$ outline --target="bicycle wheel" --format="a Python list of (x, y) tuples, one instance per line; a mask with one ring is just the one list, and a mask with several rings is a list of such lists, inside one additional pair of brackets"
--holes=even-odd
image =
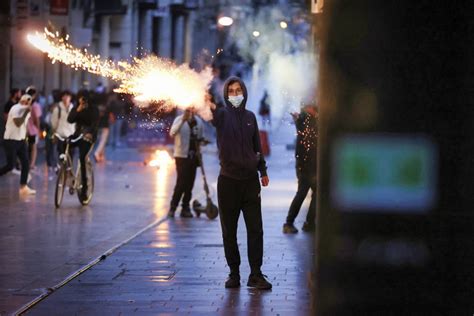
[(87, 185), (87, 190), (86, 195), (84, 198), (82, 195), (82, 177), (81, 173), (80, 164), (78, 167), (77, 180), (79, 184), (77, 192), (78, 198), (81, 204), (84, 205), (88, 205), (90, 202), (92, 198), (94, 187), (94, 178), (92, 162), (89, 159), (86, 163)]
[(209, 219), (215, 219), (218, 215), (218, 207), (211, 202), (213, 201), (209, 201), (206, 203), (208, 203), (206, 207), (206, 214)]
[(59, 208), (62, 202), (64, 194), (64, 190), (66, 185), (67, 176), (67, 172), (65, 167), (62, 163), (59, 170), (56, 183), (55, 194), (55, 208)]

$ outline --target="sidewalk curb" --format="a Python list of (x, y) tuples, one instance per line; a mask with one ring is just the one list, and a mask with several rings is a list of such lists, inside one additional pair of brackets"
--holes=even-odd
[(167, 214), (151, 223), (134, 234), (122, 242), (114, 246), (95, 259), (90, 262), (81, 268), (77, 270), (68, 276), (61, 282), (49, 288), (47, 288), (45, 292), (26, 304), (22, 306), (16, 311), (11, 315), (22, 315), (33, 307), (40, 302), (77, 277), (108, 257), (121, 247), (125, 245), (140, 235), (144, 233), (150, 229), (160, 225), (168, 219)]

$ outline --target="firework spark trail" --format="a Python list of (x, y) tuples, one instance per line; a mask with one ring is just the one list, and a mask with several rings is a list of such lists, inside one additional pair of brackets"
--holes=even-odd
[(41, 51), (48, 54), (53, 63), (60, 62), (76, 70), (84, 70), (119, 82), (119, 88), (115, 91), (134, 95), (136, 103), (140, 106), (146, 106), (151, 102), (160, 103), (165, 110), (176, 106), (182, 109), (192, 106), (196, 108), (199, 114), (206, 118), (210, 118), (210, 111), (206, 101), (206, 93), (212, 79), (211, 69), (207, 68), (199, 73), (191, 69), (185, 64), (178, 66), (171, 61), (154, 56), (148, 56), (143, 59), (134, 58), (133, 63), (121, 61), (117, 63), (101, 60), (101, 55), (92, 55), (69, 44), (56, 33), (52, 33), (45, 29), (44, 33), (29, 34), (27, 38), (32, 45)]

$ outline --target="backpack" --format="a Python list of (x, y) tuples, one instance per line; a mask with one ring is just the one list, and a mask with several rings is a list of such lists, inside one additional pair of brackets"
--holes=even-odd
[(51, 117), (54, 110), (56, 107), (58, 110), (58, 120), (60, 120), (62, 112), (62, 110), (58, 103), (54, 103), (50, 108), (45, 117), (44, 121), (46, 125), (50, 128), (52, 127), (51, 124)]

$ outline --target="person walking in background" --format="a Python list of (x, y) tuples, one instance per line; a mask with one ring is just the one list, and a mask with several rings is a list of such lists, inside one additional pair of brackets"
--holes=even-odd
[(27, 130), (27, 122), (30, 117), (32, 98), (31, 96), (25, 94), (20, 99), (20, 103), (13, 106), (10, 110), (7, 119), (6, 127), (4, 135), (4, 140), (6, 152), (7, 163), (4, 167), (0, 168), (0, 176), (2, 176), (14, 169), (17, 156), (21, 163), (20, 189), (19, 190), (20, 195), (31, 195), (37, 192), (27, 186), (29, 171), (29, 167), (28, 154), (26, 142)]
[(225, 288), (235, 288), (240, 286), (240, 274), (239, 269), (241, 261), (237, 240), (237, 229), (239, 216), (242, 210), (247, 230), (248, 258), (251, 270), (247, 285), (258, 289), (267, 290), (272, 288), (272, 284), (266, 280), (261, 271), (263, 260), (263, 230), (261, 206), (261, 189), (257, 172), (260, 172), (262, 186), (268, 186), (269, 180), (266, 169), (266, 163), (262, 155), (257, 120), (254, 114), (246, 109), (247, 91), (244, 82), (236, 77), (230, 77), (224, 85), (224, 98), (226, 106), (218, 109), (211, 103), (213, 118), (212, 122), (216, 128), (219, 157), (221, 167), (217, 185), (219, 209), (225, 255), (230, 271), (229, 276), (225, 283)]
[[(52, 111), (51, 118), (51, 126), (53, 135), (58, 134), (61, 138), (65, 139), (69, 137), (74, 134), (75, 130), (75, 123), (68, 122), (68, 117), (70, 113), (73, 108), (73, 105), (71, 101), (72, 95), (67, 89), (61, 93), (61, 101), (54, 106)], [(65, 152), (66, 146), (65, 141), (61, 141), (60, 139), (56, 139), (57, 143), (57, 148), (58, 156)]]
[[(108, 138), (109, 138), (110, 124), (110, 118), (111, 114), (109, 109), (105, 103), (99, 103), (98, 109), (99, 111), (99, 119), (98, 123), (99, 133), (99, 142), (95, 151), (94, 155), (94, 159), (98, 162), (102, 162), (106, 160), (105, 154), (105, 150)], [(99, 100), (103, 100), (100, 97)]]
[(270, 105), (268, 101), (269, 96), (267, 91), (265, 90), (264, 94), (261, 100), (260, 99), (259, 115), (261, 116), (262, 120), (262, 124), (264, 128), (265, 128), (268, 123), (269, 128), (271, 128), (271, 110)]
[[(46, 134), (45, 138), (45, 142), (46, 162), (49, 170), (51, 174), (55, 172), (57, 167), (57, 162), (56, 155), (57, 157), (57, 152), (54, 145), (56, 143), (56, 139), (54, 137), (54, 132), (52, 126), (51, 119), (52, 113), (57, 106), (60, 101), (60, 91), (56, 89), (52, 91), (53, 98), (47, 98), (47, 104), (44, 116), (44, 125)], [(50, 180), (54, 179), (50, 175)]]
[(17, 88), (14, 88), (10, 90), (10, 96), (8, 100), (5, 104), (3, 109), (4, 117), (4, 122), (6, 123), (10, 109), (16, 104), (18, 104), (19, 101), (21, 97), (21, 90)]
[(108, 107), (113, 117), (111, 121), (110, 132), (110, 142), (113, 148), (118, 147), (116, 146), (121, 146), (121, 134), (122, 126), (124, 121), (126, 106), (125, 101), (120, 98), (120, 95), (114, 92), (111, 92), (108, 102)]
[[(3, 110), (3, 122), (0, 130), (2, 131), (2, 136), (3, 136), (5, 125), (7, 121), (8, 117), (8, 114), (10, 110), (14, 105), (18, 103), (21, 97), (21, 90), (17, 88), (14, 88), (10, 90), (10, 95), (8, 100), (5, 104)], [(16, 166), (18, 170), (15, 169), (16, 172), (17, 170), (19, 175), (19, 165), (20, 164), (16, 163)], [(4, 146), (5, 154), (7, 155), (6, 149)]]
[(195, 114), (193, 108), (187, 108), (182, 115), (177, 116), (172, 125), (170, 131), (170, 136), (174, 138), (174, 155), (176, 164), (177, 176), (175, 187), (170, 204), (169, 217), (174, 217), (176, 210), (182, 197), (182, 207), (180, 217), (193, 217), (190, 208), (190, 203), (196, 174), (196, 170), (199, 164), (197, 153), (197, 148), (199, 140), (203, 138), (203, 123)]
[(37, 146), (39, 138), (40, 130), (40, 120), (42, 113), (41, 106), (36, 100), (37, 92), (35, 87), (31, 86), (25, 90), (26, 94), (30, 95), (33, 99), (31, 107), (31, 115), (27, 123), (27, 132), (28, 136), (27, 138), (29, 150), (28, 149), (29, 154), (30, 170), (34, 170), (36, 163), (38, 149)]
[(296, 171), (298, 182), (298, 187), (297, 192), (290, 206), (286, 220), (286, 222), (283, 226), (283, 233), (297, 233), (298, 229), (294, 226), (294, 222), (308, 193), (310, 188), (312, 192), (310, 206), (304, 223), (302, 227), (303, 231), (314, 231), (315, 227), (316, 203), (317, 167), (317, 144), (318, 136), (317, 123), (318, 113), (315, 105), (306, 105), (300, 114), (293, 114), (297, 131), (297, 139), (295, 152), (296, 166)]

